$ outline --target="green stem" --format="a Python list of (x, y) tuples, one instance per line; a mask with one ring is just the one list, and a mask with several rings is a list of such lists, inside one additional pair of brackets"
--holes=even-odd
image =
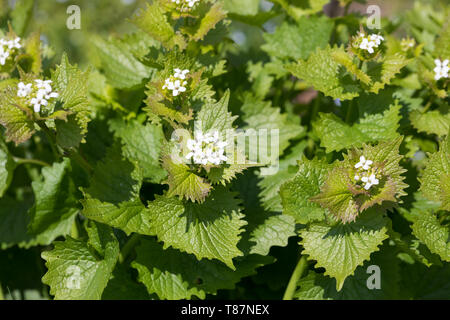
[(5, 299), (4, 298), (4, 297), (1, 282), (0, 284), (0, 301)]
[(132, 251), (135, 247), (140, 241), (140, 235), (136, 233), (134, 233), (128, 241), (123, 247), (119, 256), (119, 263), (124, 263), (127, 258)]
[(311, 117), (311, 122), (316, 119), (317, 116), (320, 108), (320, 98), (319, 93), (314, 101)]
[(43, 161), (34, 159), (28, 159), (16, 157), (14, 157), (14, 161), (15, 161), (17, 165), (26, 164), (33, 164), (41, 166), (49, 166), (51, 165)]
[(426, 105), (423, 110), (422, 112), (423, 114), (427, 112), (431, 106), (433, 101), (434, 100), (430, 100)]
[(307, 261), (306, 256), (301, 256), (297, 265), (293, 273), (292, 274), (285, 292), (283, 298), (283, 300), (292, 300), (294, 294), (299, 280), (303, 274), (307, 267)]
[(75, 219), (72, 225), (71, 230), (71, 237), (75, 239), (78, 239), (79, 238), (79, 234), (77, 220)]
[(354, 110), (354, 104), (353, 100), (350, 100), (347, 110), (346, 116), (345, 118), (345, 122), (348, 124), (350, 124), (352, 118), (352, 114)]
[(38, 124), (46, 136), (48, 141), (49, 141), (51, 148), (56, 158), (58, 159), (61, 157), (61, 153), (60, 153), (56, 144), (56, 139), (54, 135), (45, 123), (44, 121), (38, 121)]

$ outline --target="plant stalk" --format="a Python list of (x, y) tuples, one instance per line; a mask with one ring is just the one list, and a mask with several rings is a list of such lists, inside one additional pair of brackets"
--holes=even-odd
[(124, 246), (121, 251), (121, 252), (119, 256), (119, 263), (124, 263), (129, 255), (136, 246), (137, 245), (139, 244), (140, 240), (140, 235), (136, 233), (134, 233)]
[(76, 218), (75, 219), (72, 225), (71, 230), (71, 237), (75, 239), (78, 239), (79, 238), (79, 234), (77, 221)]
[(28, 159), (16, 157), (14, 157), (14, 161), (15, 161), (17, 165), (28, 164), (33, 164), (41, 166), (49, 166), (51, 165), (43, 161), (34, 159)]
[(293, 273), (292, 274), (285, 292), (283, 298), (283, 300), (292, 300), (294, 294), (297, 287), (297, 284), (307, 267), (307, 261), (306, 256), (301, 256), (301, 257), (295, 268)]
[(54, 136), (44, 121), (38, 121), (38, 124), (46, 136), (48, 141), (49, 141), (51, 148), (56, 159), (58, 159), (61, 157), (61, 153), (60, 153), (56, 144), (56, 140)]

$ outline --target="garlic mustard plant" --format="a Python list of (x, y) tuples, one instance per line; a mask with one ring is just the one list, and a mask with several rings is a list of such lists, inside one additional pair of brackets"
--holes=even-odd
[[(449, 299), (450, 293), (450, 113), (449, 100), (450, 6), (448, 0), (400, 0), (394, 7), (387, 1), (340, 0), (329, 6), (330, 0), (153, 0), (149, 1), (89, 0), (68, 1), (0, 0), (0, 300), (33, 299), (78, 300), (247, 300), (251, 299), (288, 300), (380, 300)], [(164, 307), (169, 319), (198, 314), (194, 304), (181, 309)], [(66, 29), (76, 19), (84, 22), (78, 31)], [(244, 313), (265, 312), (250, 303)], [(269, 309), (272, 318), (283, 318), (278, 309)]]

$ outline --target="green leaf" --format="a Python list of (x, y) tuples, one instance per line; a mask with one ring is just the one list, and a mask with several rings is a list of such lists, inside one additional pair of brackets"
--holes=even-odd
[[(305, 278), (300, 279), (297, 290), (294, 297), (300, 300), (322, 300), (326, 299), (341, 300), (378, 300), (399, 299), (400, 265), (400, 261), (397, 257), (397, 249), (386, 245), (381, 247), (380, 251), (373, 254), (370, 261), (366, 261), (363, 266), (357, 268), (354, 275), (347, 278), (341, 290), (336, 292), (336, 280), (310, 270)], [(373, 265), (380, 267), (380, 288), (369, 289), (367, 285), (368, 278), (372, 275), (368, 271), (368, 267)]]
[(111, 228), (100, 224), (92, 223), (88, 229), (89, 241), (85, 242), (68, 237), (64, 242), (54, 242), (54, 249), (50, 251), (46, 251), (42, 253), (42, 257), (46, 262), (48, 270), (42, 280), (46, 284), (50, 286), (50, 293), (58, 300), (99, 300), (110, 278), (119, 255), (119, 244), (113, 233)]
[(289, 15), (296, 20), (298, 20), (306, 15), (311, 15), (318, 12), (322, 11), (324, 5), (329, 2), (326, 0), (286, 0), (272, 0), (272, 2), (277, 3), (286, 11), (288, 15)]
[[(241, 107), (241, 111), (244, 113), (242, 119), (246, 124), (243, 128), (244, 130), (251, 129), (258, 131), (266, 128), (268, 134), (272, 137), (271, 130), (279, 130), (279, 150), (279, 154), (282, 155), (284, 151), (290, 144), (289, 140), (301, 137), (305, 134), (305, 129), (300, 124), (300, 118), (293, 120), (288, 117), (288, 114), (283, 114), (279, 108), (272, 107), (270, 102), (263, 101), (249, 94), (244, 97), (244, 103)], [(269, 142), (269, 138), (267, 138), (267, 147), (258, 148), (258, 154), (267, 156), (271, 155), (271, 148)]]
[(34, 134), (35, 130), (34, 124), (31, 118), (31, 112), (16, 104), (16, 98), (17, 96), (15, 87), (7, 87), (0, 93), (0, 124), (6, 128), (6, 132), (5, 133), (7, 142), (10, 141), (14, 141), (16, 145), (18, 145), (28, 140)]
[(242, 15), (255, 15), (258, 13), (260, 2), (260, 0), (250, 0), (243, 2), (239, 0), (224, 0), (224, 8), (227, 12)]
[(329, 171), (325, 182), (322, 186), (319, 194), (309, 199), (318, 204), (332, 213), (340, 220), (344, 223), (347, 223), (355, 220), (359, 212), (358, 204), (349, 187), (353, 183), (346, 169), (336, 165), (331, 171)]
[(409, 64), (411, 60), (406, 58), (404, 54), (396, 53), (397, 54), (389, 55), (385, 56), (380, 63), (373, 63), (369, 64), (368, 68), (367, 73), (372, 79), (372, 83), (370, 87), (370, 92), (377, 93), (387, 85), (394, 79), (396, 74), (400, 72), (402, 68)]
[(173, 162), (170, 158), (170, 156), (163, 156), (163, 167), (168, 173), (167, 184), (170, 186), (167, 194), (169, 197), (178, 196), (182, 199), (187, 199), (194, 202), (203, 202), (208, 195), (212, 188), (211, 184), (209, 183), (203, 178), (195, 174), (186, 164)]
[(102, 295), (102, 300), (150, 300), (151, 298), (147, 291), (145, 286), (132, 278), (132, 272), (130, 272), (135, 270), (130, 268), (129, 269), (128, 265), (124, 265), (118, 264), (115, 269), (109, 282)]
[(224, 265), (216, 261), (198, 260), (193, 256), (170, 248), (166, 249), (154, 240), (150, 239), (141, 241), (141, 245), (137, 249), (137, 259), (132, 262), (132, 266), (139, 271), (139, 279), (147, 288), (148, 292), (157, 294), (160, 299), (176, 300), (185, 299), (190, 299), (194, 297), (205, 299), (207, 294), (216, 294), (219, 289), (234, 289), (236, 283), (245, 277), (254, 274), (257, 267), (269, 263), (273, 261), (271, 257), (262, 257), (255, 255), (248, 256), (237, 264), (236, 271), (232, 271)]
[(218, 187), (210, 195), (202, 205), (164, 196), (156, 196), (155, 200), (148, 203), (148, 208), (152, 229), (160, 241), (164, 242), (164, 248), (172, 247), (181, 251), (194, 254), (199, 260), (204, 258), (220, 260), (235, 271), (232, 259), (243, 254), (237, 247), (243, 227), (246, 223), (243, 219), (243, 215), (239, 206), (240, 201), (235, 198), (235, 194)]
[(11, 16), (11, 22), (13, 29), (18, 35), (23, 36), (31, 19), (33, 11), (34, 4), (34, 0), (23, 0), (15, 2), (14, 10), (10, 14)]
[(366, 85), (370, 85), (372, 81), (371, 78), (360, 69), (358, 67), (354, 62), (352, 58), (346, 51), (342, 50), (336, 50), (332, 52), (332, 55), (333, 59), (346, 68), (348, 72), (352, 73), (356, 78)]
[(197, 28), (195, 35), (191, 38), (197, 41), (203, 40), (210, 30), (215, 28), (216, 24), (218, 23), (226, 17), (226, 13), (223, 9), (222, 3), (216, 2), (210, 9), (202, 19), (200, 20), (198, 30)]
[(105, 160), (99, 163), (96, 168), (93, 176), (90, 181), (90, 186), (86, 189), (82, 189), (85, 199), (81, 201), (83, 208), (82, 214), (88, 218), (120, 229), (128, 234), (135, 232), (142, 234), (152, 235), (148, 211), (140, 200), (139, 194), (142, 182), (142, 173), (130, 161), (124, 159), (119, 149), (114, 147), (108, 150)]
[(448, 13), (442, 30), (439, 37), (438, 38), (435, 43), (435, 47), (434, 56), (438, 58), (446, 59), (450, 58), (450, 24), (448, 19), (449, 17)]
[(440, 143), (440, 148), (438, 152), (431, 154), (426, 163), (426, 166), (420, 179), (421, 183), (420, 190), (427, 199), (440, 202), (442, 203), (440, 209), (450, 211), (450, 186), (448, 182), (450, 178), (450, 138), (448, 137)]
[(60, 236), (64, 236), (70, 234), (71, 228), (74, 221), (79, 210), (78, 206), (78, 202), (75, 194), (77, 190), (75, 185), (71, 178), (72, 168), (69, 159), (65, 159), (62, 163), (54, 163), (52, 167), (46, 167), (42, 169), (43, 180), (37, 180), (32, 182), (32, 186), (35, 196), (35, 205), (30, 211), (30, 218), (29, 229), (30, 233), (38, 236), (38, 242), (43, 245), (47, 245)]
[(285, 68), (295, 76), (305, 81), (307, 85), (314, 87), (317, 90), (335, 99), (347, 100), (352, 99), (358, 96), (361, 90), (357, 82), (348, 77), (342, 75), (341, 65), (333, 59), (332, 53), (343, 49), (335, 48), (327, 47), (323, 49), (318, 48), (311, 54), (307, 60), (300, 60), (295, 63), (289, 65)]
[(21, 247), (27, 247), (32, 238), (31, 236), (27, 234), (27, 226), (30, 219), (28, 215), (28, 211), (32, 204), (27, 201), (17, 200), (6, 196), (0, 199), (0, 249), (4, 250), (9, 247), (14, 245), (18, 245)]
[(329, 224), (324, 222), (311, 224), (298, 232), (302, 239), (300, 243), (304, 248), (304, 254), (309, 255), (308, 259), (317, 261), (316, 268), (325, 267), (325, 274), (336, 279), (336, 290), (340, 291), (344, 284), (345, 279), (354, 273), (355, 269), (365, 261), (370, 259), (370, 254), (378, 250), (378, 246), (388, 237), (387, 232), (387, 219), (383, 217), (381, 211), (372, 208), (360, 216), (355, 222), (344, 224), (339, 222)]
[[(375, 146), (368, 145), (364, 145), (362, 150), (355, 149), (350, 151), (346, 157), (344, 154), (344, 160), (336, 165), (334, 169), (330, 171), (323, 186), (322, 185), (320, 194), (314, 196), (311, 200), (318, 203), (324, 208), (326, 208), (344, 223), (355, 219), (359, 213), (375, 205), (380, 205), (386, 209), (395, 206), (397, 202), (401, 202), (399, 198), (405, 195), (404, 189), (408, 186), (403, 181), (404, 177), (402, 175), (406, 170), (402, 168), (399, 164), (402, 157), (399, 153), (399, 148), (403, 138), (400, 136), (393, 140), (380, 143)], [(373, 161), (373, 167), (379, 179), (380, 183), (369, 190), (365, 190), (352, 178), (358, 173), (354, 167), (360, 160), (361, 155)]]
[(347, 124), (335, 115), (331, 113), (319, 113), (319, 119), (313, 125), (313, 129), (315, 133), (321, 141), (321, 146), (325, 148), (327, 152), (338, 151), (352, 147), (361, 147), (363, 143), (374, 142), (381, 140), (391, 140), (398, 136), (397, 131), (399, 127), (400, 118), (400, 111), (401, 105), (395, 104), (381, 114), (373, 114), (367, 115), (359, 120), (359, 123), (352, 125)]
[(162, 6), (159, 1), (155, 1), (154, 3), (146, 5), (145, 9), (142, 9), (133, 17), (132, 22), (141, 29), (146, 32), (156, 40), (162, 43), (162, 45), (168, 49), (171, 49), (177, 46), (184, 50), (187, 45), (182, 35), (176, 33), (168, 21)]
[(435, 214), (427, 210), (421, 210), (419, 216), (414, 222), (412, 226), (413, 234), (420, 240), (429, 248), (431, 252), (438, 254), (444, 261), (450, 262), (450, 237), (449, 239), (450, 231), (448, 227), (449, 226), (441, 225), (438, 219)]
[(90, 120), (91, 111), (87, 97), (88, 91), (87, 85), (88, 81), (88, 72), (81, 72), (76, 65), (70, 65), (67, 55), (65, 53), (62, 58), (61, 63), (52, 74), (52, 80), (63, 104), (62, 108), (67, 111), (72, 112), (67, 121), (61, 120), (55, 120), (57, 135), (57, 143), (64, 148), (78, 147), (79, 144), (85, 142), (84, 137), (87, 132), (87, 127)]
[(105, 41), (98, 37), (94, 37), (93, 42), (97, 50), (96, 53), (98, 54), (103, 71), (109, 83), (113, 86), (120, 89), (130, 89), (143, 86), (144, 80), (151, 77), (152, 70), (139, 61), (132, 53), (129, 47), (119, 40), (115, 40)]
[(263, 35), (266, 42), (261, 48), (272, 56), (281, 58), (306, 59), (318, 48), (325, 48), (328, 43), (334, 24), (332, 20), (325, 16), (317, 17), (316, 15), (311, 17), (303, 17), (295, 24), (290, 24), (286, 22), (282, 23), (272, 34), (266, 33)]
[(435, 134), (439, 136), (443, 136), (447, 135), (450, 129), (450, 113), (444, 114), (440, 113), (438, 110), (428, 111), (424, 113), (417, 110), (413, 110), (409, 116), (411, 123), (415, 129), (420, 132), (424, 132), (428, 134)]
[(274, 214), (272, 215), (268, 215), (267, 218), (252, 231), (249, 241), (253, 244), (250, 250), (250, 254), (258, 254), (264, 256), (268, 255), (272, 246), (279, 246), (283, 247), (287, 246), (289, 238), (296, 235), (295, 232), (295, 221), (293, 217), (279, 214)]
[(230, 92), (231, 91), (227, 90), (222, 97), (218, 103), (213, 101), (206, 103), (198, 113), (195, 121), (202, 123), (200, 128), (203, 133), (207, 133), (209, 131), (218, 131), (221, 137), (226, 137), (226, 130), (233, 129), (233, 123), (237, 117), (232, 115), (231, 112), (228, 112), (228, 105), (230, 97)]
[(41, 44), (41, 41), (39, 32), (34, 32), (27, 40), (25, 46), (25, 51), (28, 56), (32, 59), (31, 64), (30, 71), (36, 75), (40, 74), (42, 70)]
[(405, 292), (405, 299), (428, 300), (447, 300), (450, 295), (450, 263), (445, 263), (442, 267), (436, 266), (427, 267), (422, 264), (415, 263), (413, 264), (403, 264), (401, 269), (402, 275), (402, 287)]
[(134, 120), (127, 122), (121, 121), (117, 119), (114, 119), (109, 122), (111, 128), (117, 138), (120, 138), (123, 144), (123, 150), (124, 156), (136, 162), (142, 170), (144, 179), (154, 183), (158, 183), (165, 178), (167, 174), (160, 164), (160, 155), (164, 137), (162, 127), (148, 123), (144, 125)]
[(309, 200), (310, 198), (319, 194), (321, 186), (324, 184), (327, 173), (334, 167), (322, 160), (315, 159), (311, 160), (304, 158), (298, 162), (299, 166), (297, 174), (291, 179), (285, 182), (280, 188), (280, 192), (283, 208), (283, 214), (289, 215), (294, 217), (297, 223), (305, 224), (315, 220), (323, 220), (326, 215), (326, 211), (318, 204)]
[(11, 182), (13, 177), (13, 173), (16, 166), (12, 156), (9, 152), (7, 146), (3, 140), (3, 139), (0, 135), (0, 198), (3, 197)]
[(256, 253), (254, 254), (268, 255), (271, 248), (275, 246), (280, 246), (284, 247), (288, 245), (288, 241), (290, 237), (295, 236), (295, 221), (293, 217), (284, 216), (279, 212), (268, 212), (263, 209), (259, 200), (258, 177), (254, 172), (248, 171), (233, 183), (233, 190), (239, 193), (243, 199), (244, 211), (248, 224), (240, 242), (238, 246), (245, 254)]
[(259, 197), (265, 210), (279, 212), (283, 211), (282, 200), (280, 194), (280, 187), (288, 180), (294, 177), (297, 171), (297, 163), (303, 156), (304, 151), (307, 145), (307, 140), (303, 140), (289, 149), (289, 154), (286, 155), (279, 161), (278, 170), (275, 174), (260, 176), (261, 180), (256, 184), (260, 188)]

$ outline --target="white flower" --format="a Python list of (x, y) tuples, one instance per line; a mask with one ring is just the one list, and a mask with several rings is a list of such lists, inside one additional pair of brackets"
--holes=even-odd
[(441, 79), (442, 78), (448, 78), (449, 76), (450, 67), (449, 66), (449, 60), (447, 59), (443, 61), (442, 61), (439, 59), (435, 59), (435, 62), (434, 60), (436, 67), (434, 68), (435, 76), (435, 80), (437, 81)]
[(370, 54), (374, 53), (374, 48), (380, 47), (379, 46), (384, 39), (382, 36), (374, 34), (369, 35), (366, 37), (364, 33), (360, 33), (359, 36), (362, 40), (359, 46), (360, 49), (367, 50)]
[(21, 39), (18, 37), (12, 40), (0, 39), (0, 65), (4, 65), (6, 64), (6, 60), (14, 53), (13, 49), (19, 49), (22, 47), (20, 43)]
[(216, 131), (212, 134), (204, 134), (200, 132), (196, 134), (195, 139), (189, 139), (186, 145), (190, 152), (186, 155), (186, 159), (192, 159), (195, 164), (208, 165), (206, 164), (220, 165), (222, 162), (227, 160), (227, 158), (224, 153), (225, 153), (226, 142), (220, 140), (218, 131)]
[(369, 190), (370, 189), (372, 185), (377, 185), (379, 184), (379, 180), (376, 178), (375, 174), (372, 174), (368, 177), (363, 177), (361, 180), (365, 183), (366, 183), (364, 187), (365, 190)]
[(373, 162), (372, 160), (366, 160), (364, 156), (361, 156), (360, 158), (360, 162), (358, 162), (355, 166), (356, 170), (357, 169), (361, 167), (365, 170), (369, 170), (371, 164), (372, 166)]
[(190, 71), (186, 69), (184, 70), (178, 68), (174, 69), (175, 74), (171, 76), (165, 80), (165, 85), (161, 88), (164, 90), (166, 89), (172, 91), (172, 96), (177, 96), (181, 93), (186, 91), (187, 90), (186, 85), (188, 84), (186, 80), (186, 76), (189, 72)]
[(1, 49), (0, 52), (0, 65), (4, 65), (6, 64), (6, 60), (9, 56), (11, 54), (7, 51), (3, 51), (3, 49)]
[(55, 99), (59, 97), (58, 93), (53, 91), (51, 84), (53, 82), (50, 80), (45, 80), (36, 79), (34, 82), (26, 84), (23, 82), (19, 82), (18, 87), (17, 96), (27, 98), (28, 105), (33, 107), (33, 110), (37, 113), (41, 111), (41, 106), (48, 106), (50, 99)]
[(184, 70), (183, 70), (176, 68), (175, 70), (174, 68), (175, 75), (174, 73), (174, 77), (182, 80), (186, 79), (187, 72), (188, 74), (190, 71), (186, 69)]
[(7, 41), (8, 48), (11, 49), (15, 49), (13, 48), (20, 49), (22, 47), (20, 43), (21, 39), (22, 38), (18, 37), (13, 40)]
[(17, 96), (22, 97), (27, 97), (32, 91), (32, 84), (30, 83), (25, 85), (23, 82), (20, 82), (18, 85), (18, 89)]
[(44, 99), (44, 97), (40, 95), (39, 95), (29, 101), (32, 106), (33, 104), (34, 111), (38, 113), (40, 110), (42, 105), (46, 106), (48, 105), (48, 101)]
[(359, 170), (357, 170), (354, 176), (354, 180), (358, 183), (360, 181), (365, 184), (364, 187), (365, 190), (369, 190), (373, 185), (378, 185), (379, 181), (376, 177), (376, 169), (370, 167), (373, 163), (373, 161), (371, 160), (366, 159), (364, 156), (360, 156), (360, 160), (354, 167)]

